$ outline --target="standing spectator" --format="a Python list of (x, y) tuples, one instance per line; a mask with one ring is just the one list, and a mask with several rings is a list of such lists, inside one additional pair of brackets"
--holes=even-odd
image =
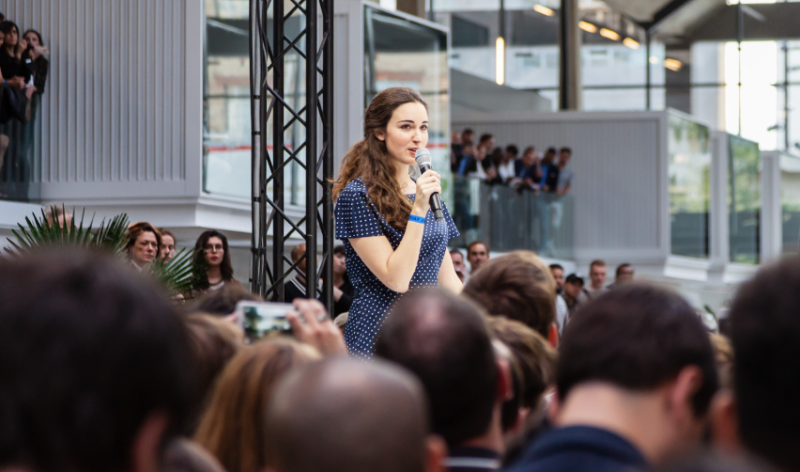
[(450, 164), (451, 172), (457, 173), (461, 159), (463, 155), (463, 143), (461, 139), (461, 134), (454, 130), (451, 135), (451, 143)]
[(48, 251), (0, 260), (0, 416), (0, 469), (41, 471), (159, 471), (165, 447), (187, 426), (195, 401), (191, 356), (186, 329), (169, 301), (153, 286), (111, 256), (71, 248), (64, 251)]
[(541, 177), (540, 184), (543, 192), (548, 193), (554, 193), (557, 191), (557, 187), (559, 176), (559, 168), (556, 162), (556, 149), (551, 147), (547, 149), (546, 153), (541, 162)]
[(30, 102), (23, 130), (22, 145), (22, 155), (27, 158), (34, 140), (34, 134), (36, 122), (36, 118), (41, 101), (41, 97), (44, 93), (49, 69), (49, 62), (46, 56), (49, 52), (43, 41), (41, 34), (37, 30), (30, 29), (25, 32), (21, 41), (26, 44), (20, 58), (21, 62), (31, 75), (33, 86), (29, 89), (33, 95), (29, 94)]
[(504, 447), (501, 419), (502, 403), (511, 395), (511, 381), (507, 363), (504, 368), (498, 363), (484, 319), (476, 305), (444, 290), (431, 288), (413, 292), (400, 299), (393, 308), (382, 328), (376, 344), (376, 355), (407, 368), (421, 380), (431, 406), (432, 430), (446, 441), (449, 451), (446, 463), (449, 471), (482, 471), (497, 470)]
[(265, 417), (255, 415), (251, 420), (264, 422), (265, 438), (255, 449), (264, 451), (267, 467), (258, 469), (273, 472), (357, 472), (361, 471), (402, 472), (444, 472), (443, 460), (447, 450), (440, 438), (428, 434), (426, 398), (418, 380), (405, 370), (381, 361), (364, 362), (344, 357), (330, 359), (298, 367), (279, 382), (274, 391)]
[(555, 252), (554, 244), (550, 237), (552, 222), (551, 217), (553, 204), (555, 201), (556, 190), (559, 173), (559, 169), (555, 162), (556, 152), (555, 148), (550, 147), (546, 152), (541, 164), (541, 179), (539, 182), (543, 195), (537, 201), (537, 206), (540, 238), (538, 246), (540, 254), (553, 256)]
[(454, 268), (460, 280), (464, 283), (466, 274), (466, 266), (463, 254), (459, 249), (453, 248), (449, 252), (452, 259)]
[(538, 256), (528, 251), (516, 251), (506, 255), (489, 261), (469, 280), (464, 289), (464, 295), (476, 302), (492, 315), (503, 316), (522, 322), (536, 331), (550, 342), (553, 347), (557, 345), (558, 337), (555, 322), (555, 284), (548, 268)]
[(176, 244), (174, 235), (168, 230), (164, 228), (158, 228), (161, 235), (161, 244), (159, 253), (159, 257), (163, 260), (165, 264), (169, 262), (174, 257), (175, 253), (175, 248)]
[(158, 256), (161, 243), (161, 235), (155, 227), (146, 222), (139, 222), (129, 226), (126, 234), (127, 242), (125, 248), (125, 252), (128, 260), (137, 270), (141, 272), (143, 268)]
[(572, 168), (568, 166), (572, 153), (571, 149), (567, 147), (560, 148), (558, 164), (558, 175), (556, 189), (556, 193), (562, 196), (567, 194), (571, 188), (571, 185), (574, 175)]
[(195, 246), (195, 267), (205, 267), (197, 284), (200, 291), (215, 291), (228, 284), (242, 285), (233, 278), (233, 271), (227, 237), (219, 231), (213, 230), (207, 230), (198, 237)]
[(291, 303), (296, 299), (317, 298), (319, 297), (309, 297), (306, 292), (305, 282), (306, 283), (307, 260), (305, 256), (306, 250), (306, 244), (302, 243), (292, 249), (291, 254), (292, 263), (296, 265), (296, 269), (297, 275), (284, 285), (284, 302)]
[(551, 273), (555, 281), (556, 291), (556, 321), (558, 328), (559, 335), (561, 335), (566, 324), (569, 313), (568, 305), (562, 296), (564, 285), (564, 270), (562, 266), (558, 264), (551, 264), (549, 267)]
[(272, 392), (278, 382), (290, 369), (320, 359), (320, 354), (311, 347), (286, 338), (273, 338), (241, 349), (222, 372), (210, 403), (200, 422), (195, 438), (198, 443), (218, 459), (227, 472), (264, 472), (268, 459), (264, 446), (267, 433), (263, 420), (272, 398)]
[(584, 279), (573, 273), (568, 276), (565, 280), (563, 293), (563, 297), (568, 308), (568, 317), (564, 324), (565, 327), (569, 322), (569, 320), (580, 304), (586, 300), (584, 292)]
[(585, 292), (589, 298), (595, 298), (608, 290), (604, 286), (607, 275), (607, 267), (605, 261), (598, 259), (591, 261), (589, 275), (591, 282), (590, 286), (585, 289)]
[(474, 241), (467, 247), (467, 259), (470, 265), (470, 271), (467, 277), (467, 281), (486, 261), (488, 261), (490, 257), (490, 253), (488, 245), (481, 241)]
[(504, 165), (505, 157), (505, 153), (501, 147), (497, 147), (492, 151), (489, 159), (491, 163), (491, 175), (487, 170), (487, 182), (493, 184), (503, 184), (504, 180), (500, 176), (499, 171), (500, 167)]
[(800, 411), (796, 404), (800, 394), (800, 370), (796, 367), (800, 354), (800, 318), (797, 313), (800, 300), (800, 257), (790, 256), (776, 264), (763, 269), (752, 280), (741, 287), (733, 302), (730, 312), (730, 321), (734, 359), (733, 366), (734, 394), (725, 396), (718, 406), (719, 417), (714, 422), (717, 441), (729, 449), (742, 446), (781, 471), (800, 471)]
[(615, 278), (614, 282), (607, 289), (612, 289), (628, 283), (633, 281), (634, 273), (634, 269), (631, 264), (627, 263), (621, 263), (617, 268), (615, 274)]
[(490, 155), (495, 143), (494, 135), (488, 134), (482, 134), (477, 146), (474, 149), (474, 153), (471, 157), (467, 152), (467, 146), (465, 143), (464, 152), (465, 155), (459, 168), (459, 174), (472, 176), (484, 180), (491, 180), (497, 175), (497, 171), (492, 162)]
[(653, 287), (631, 285), (610, 293), (587, 305), (569, 325), (560, 348), (556, 377), (558, 404), (551, 413), (557, 428), (541, 435), (526, 451), (521, 459), (510, 471), (539, 472), (627, 471), (648, 470), (699, 446), (706, 430), (706, 417), (718, 383), (713, 351), (707, 331), (691, 307), (676, 293)]
[(539, 182), (541, 178), (541, 171), (538, 154), (533, 146), (529, 146), (523, 153), (522, 158), (515, 162), (515, 178), (513, 182), (517, 185), (538, 191), (539, 187)]
[(513, 144), (506, 147), (502, 161), (498, 166), (498, 175), (502, 182), (503, 183), (508, 184), (516, 177), (516, 169), (517, 157), (519, 153), (519, 149)]
[(355, 291), (354, 287), (350, 281), (347, 271), (346, 262), (346, 252), (343, 245), (337, 245), (333, 250), (334, 272), (333, 290), (334, 294), (334, 317), (349, 311)]

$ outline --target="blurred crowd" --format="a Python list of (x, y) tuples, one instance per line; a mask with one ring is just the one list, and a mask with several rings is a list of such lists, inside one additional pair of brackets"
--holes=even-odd
[[(240, 302), (261, 300), (232, 279), (227, 239), (220, 232), (203, 232), (195, 246), (207, 265), (206, 284), (193, 300), (178, 303), (140, 273), (147, 264), (174, 256), (175, 236), (144, 222), (129, 227), (125, 261), (75, 250), (43, 250), (0, 262), (0, 470), (53, 472), (58, 471), (396, 472), (481, 471), (800, 471), (800, 410), (791, 406), (800, 393), (800, 318), (796, 314), (800, 299), (800, 257), (789, 257), (763, 269), (737, 291), (724, 329), (710, 329), (677, 292), (636, 281), (631, 264), (618, 265), (612, 285), (607, 283), (606, 262), (593, 260), (587, 281), (524, 250), (492, 258), (487, 244), (476, 240), (465, 255), (453, 249), (450, 254), (466, 285), (459, 296), (438, 287), (412, 291), (399, 298), (379, 329), (374, 362), (349, 358), (340, 327), (347, 324), (346, 312), (332, 320), (324, 306), (303, 293), (305, 269), (285, 288), (295, 307), (287, 315), (291, 333), (258, 337), (244, 331), (235, 306)], [(338, 303), (350, 296), (345, 262), (334, 258)], [(50, 217), (61, 224), (71, 216), (53, 212)], [(305, 248), (296, 247), (291, 256), (297, 263)]]
[(559, 150), (553, 147), (547, 148), (543, 158), (534, 146), (528, 146), (521, 152), (516, 144), (508, 144), (505, 148), (496, 146), (495, 137), (490, 133), (482, 134), (476, 143), (475, 132), (467, 127), (461, 133), (453, 132), (451, 139), (451, 171), (457, 175), (474, 177), (491, 184), (502, 184), (531, 190), (535, 192), (562, 196), (568, 194), (571, 187), (574, 174), (569, 164), (572, 154), (571, 148), (563, 147)]
[(35, 121), (45, 87), (49, 68), (49, 49), (45, 46), (41, 33), (33, 29), (26, 29), (23, 34), (17, 25), (0, 12), (0, 198), (9, 198), (19, 200), (28, 200), (31, 175), (30, 149), (33, 143)]

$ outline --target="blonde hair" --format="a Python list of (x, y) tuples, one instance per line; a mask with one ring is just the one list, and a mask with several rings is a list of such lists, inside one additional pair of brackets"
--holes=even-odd
[(194, 440), (215, 456), (228, 472), (262, 472), (267, 461), (264, 445), (266, 433), (264, 419), (273, 390), (279, 379), (293, 367), (320, 359), (320, 354), (312, 347), (287, 338), (275, 337), (244, 348), (230, 361), (222, 373), (209, 406), (202, 418)]

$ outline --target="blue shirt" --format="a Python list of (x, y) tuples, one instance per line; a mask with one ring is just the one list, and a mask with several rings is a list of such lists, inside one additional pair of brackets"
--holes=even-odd
[[(350, 238), (385, 236), (395, 251), (405, 235), (391, 226), (370, 200), (365, 186), (360, 177), (348, 183), (339, 196), (335, 206), (336, 238), (342, 240), (345, 246), (347, 271), (356, 294), (351, 305), (345, 330), (345, 341), (352, 356), (371, 359), (378, 332), (390, 308), (400, 294), (386, 287), (366, 265), (349, 243)], [(460, 235), (445, 205), (444, 206), (444, 220), (436, 222), (431, 210), (427, 212), (418, 262), (408, 289), (438, 285), (438, 274), (450, 240)], [(412, 203), (416, 195), (408, 195)], [(420, 224), (409, 221), (409, 225)]]
[(571, 426), (551, 430), (543, 434), (528, 447), (518, 462), (505, 470), (509, 472), (641, 472), (651, 470), (642, 454), (628, 441), (616, 434), (600, 428), (585, 426)]

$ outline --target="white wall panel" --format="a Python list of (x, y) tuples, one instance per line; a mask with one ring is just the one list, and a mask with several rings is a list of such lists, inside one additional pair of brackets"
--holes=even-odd
[[(19, 25), (21, 32), (31, 27), (41, 32), (50, 51), (51, 66), (47, 87), (39, 113), (37, 139), (33, 149), (41, 163), (35, 170), (35, 178), (42, 182), (42, 196), (46, 199), (98, 199), (116, 196), (146, 197), (199, 195), (200, 154), (202, 123), (201, 101), (202, 61), (202, 6), (200, 0), (0, 0), (0, 11)], [(142, 194), (144, 188), (157, 189), (157, 194)]]
[(453, 117), (453, 129), (473, 128), (478, 135), (486, 132), (494, 134), (498, 147), (515, 143), (521, 150), (530, 145), (534, 145), (542, 156), (548, 147), (571, 147), (573, 152), (571, 163), (575, 176), (571, 191), (575, 211), (574, 222), (576, 255), (580, 260), (582, 255), (603, 254), (619, 251), (619, 257), (630, 256), (631, 261), (664, 257), (668, 255), (662, 216), (666, 209), (662, 194), (661, 161), (664, 148), (661, 137), (663, 113), (589, 113), (521, 114), (495, 115), (466, 114)]

